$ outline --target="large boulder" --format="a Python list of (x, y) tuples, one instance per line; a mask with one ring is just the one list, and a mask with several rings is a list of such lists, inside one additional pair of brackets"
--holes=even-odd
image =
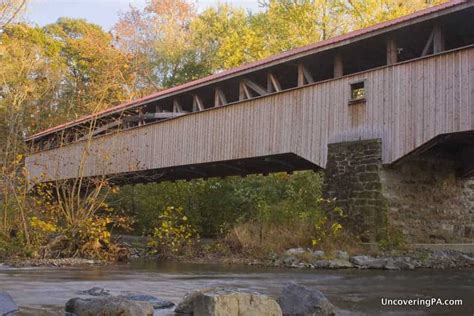
[(316, 289), (310, 289), (299, 284), (291, 283), (284, 287), (280, 296), (277, 301), (281, 308), (284, 316), (322, 316), (335, 315), (336, 308), (329, 301), (322, 292)]
[(215, 288), (203, 288), (186, 294), (182, 300), (178, 303), (175, 309), (175, 313), (188, 314), (192, 314), (194, 311), (194, 303), (198, 296), (205, 292), (209, 292), (215, 290)]
[(7, 292), (0, 292), (0, 316), (13, 316), (14, 314), (18, 309), (18, 307), (11, 297)]
[(200, 290), (192, 293), (185, 296), (184, 300), (179, 304), (175, 310), (176, 313), (181, 313), (192, 314), (202, 316), (278, 316), (282, 315), (281, 308), (275, 300), (267, 296), (258, 293), (232, 289), (214, 289), (204, 291)]
[(99, 297), (97, 298), (90, 298), (86, 299), (80, 298), (72, 298), (66, 303), (65, 310), (66, 312), (74, 314), (77, 316), (113, 316), (117, 315), (124, 316), (152, 316), (154, 312), (153, 306), (149, 302), (133, 301), (120, 297)]

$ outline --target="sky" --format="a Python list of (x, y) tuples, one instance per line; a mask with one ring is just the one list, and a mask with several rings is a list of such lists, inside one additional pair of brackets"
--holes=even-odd
[[(27, 21), (41, 26), (54, 22), (60, 17), (84, 18), (90, 22), (101, 25), (105, 30), (109, 30), (115, 23), (118, 19), (119, 12), (127, 11), (130, 4), (136, 7), (143, 8), (147, 0), (30, 0), (25, 17)], [(199, 11), (211, 6), (213, 6), (219, 3), (227, 3), (254, 11), (258, 10), (258, 0), (228, 0), (224, 1), (214, 0), (198, 0), (197, 4)]]

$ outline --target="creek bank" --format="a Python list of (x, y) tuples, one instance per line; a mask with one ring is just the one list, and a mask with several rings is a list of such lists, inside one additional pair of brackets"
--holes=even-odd
[[(432, 269), (446, 269), (474, 267), (474, 253), (467, 253), (455, 250), (439, 250), (417, 249), (405, 252), (391, 253), (380, 253), (370, 254), (362, 252), (351, 255), (348, 252), (341, 250), (329, 253), (321, 250), (313, 250), (301, 248), (292, 248), (279, 255), (274, 254), (269, 258), (260, 258), (256, 259), (243, 256), (232, 255), (228, 256), (215, 254), (210, 254), (199, 256), (182, 256), (170, 259), (182, 262), (195, 263), (245, 264), (249, 265), (284, 268), (309, 269), (372, 269), (395, 270)], [(161, 260), (160, 256), (155, 259)]]
[(430, 269), (465, 268), (474, 266), (474, 254), (451, 250), (429, 251), (431, 250), (422, 249), (400, 254), (380, 254), (373, 256), (365, 254), (355, 255), (350, 256), (346, 251), (339, 250), (331, 254), (327, 254), (321, 250), (313, 251), (309, 249), (297, 248), (287, 250), (282, 256), (273, 259), (269, 264), (278, 267), (301, 268), (319, 269), (317, 268), (334, 269), (343, 269), (347, 268), (368, 269), (403, 270), (411, 270), (421, 268)]
[(4, 261), (4, 265), (15, 268), (32, 267), (61, 267), (78, 266), (82, 266), (103, 265), (108, 263), (105, 261), (99, 260), (95, 260), (80, 258), (58, 258), (40, 259), (34, 258), (24, 259), (26, 258), (21, 259), (12, 259)]

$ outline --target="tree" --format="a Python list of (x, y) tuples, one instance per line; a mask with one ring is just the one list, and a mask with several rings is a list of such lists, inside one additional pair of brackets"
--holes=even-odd
[(33, 131), (38, 127), (38, 116), (46, 115), (53, 104), (47, 101), (53, 99), (55, 88), (60, 77), (60, 67), (57, 63), (58, 49), (44, 34), (40, 28), (33, 28), (20, 24), (21, 25), (8, 25), (0, 36), (0, 157), (0, 214), (2, 219), (0, 225), (0, 235), (8, 236), (11, 231), (16, 230), (23, 232), (22, 236), (28, 241), (28, 232), (26, 222), (26, 213), (28, 208), (26, 198), (28, 187), (23, 175), (22, 164), (23, 155), (26, 150), (23, 138), (26, 132)]
[(0, 209), (0, 241), (9, 238), (12, 232), (20, 232), (18, 238), (28, 246), (31, 242), (29, 231), (29, 217), (38, 214), (37, 206), (29, 193), (31, 185), (23, 167), (23, 157), (28, 150), (24, 142), (24, 136), (68, 120), (76, 116), (96, 111), (128, 98), (127, 86), (135, 86), (129, 83), (134, 77), (127, 64), (128, 56), (111, 45), (111, 36), (96, 26), (80, 20), (62, 19), (56, 23), (43, 28), (29, 26), (25, 24), (9, 24), (0, 35)]
[(262, 39), (266, 44), (266, 49), (272, 54), (323, 40), (347, 32), (349, 27), (349, 20), (345, 11), (344, 0), (271, 0), (262, 3), (265, 11), (261, 16), (256, 26), (261, 29)]
[(144, 93), (158, 90), (198, 78), (207, 72), (203, 68), (203, 61), (194, 49), (190, 40), (191, 36), (189, 25), (197, 13), (194, 6), (183, 0), (151, 0), (142, 11), (132, 7), (129, 12), (124, 13), (114, 28), (115, 41), (118, 47), (134, 56), (132, 65), (138, 74), (138, 86)]
[(125, 101), (136, 96), (134, 83), (135, 77), (133, 70), (130, 66), (131, 55), (116, 48), (112, 43), (112, 36), (104, 31), (97, 25), (78, 19), (61, 18), (56, 23), (48, 25), (44, 29), (45, 33), (57, 42), (60, 47), (60, 54), (66, 67), (61, 87), (59, 105), (60, 115), (63, 120), (99, 111), (111, 106)]
[(236, 67), (242, 64), (267, 57), (270, 53), (266, 48), (262, 36), (261, 29), (256, 28), (254, 24), (255, 16), (250, 15), (241, 9), (235, 8), (227, 4), (220, 4), (215, 8), (210, 8), (206, 10), (193, 20), (190, 27), (192, 34), (194, 45), (203, 57), (207, 69), (213, 72), (224, 69)]
[(344, 2), (347, 14), (351, 19), (352, 29), (357, 29), (366, 27), (374, 24), (392, 19), (409, 14), (427, 7), (447, 2), (447, 0), (412, 0), (408, 1), (400, 0), (348, 0)]
[(19, 15), (20, 15), (26, 6), (27, 1), (25, 0), (0, 0), (0, 30), (2, 30), (5, 26), (11, 22)]

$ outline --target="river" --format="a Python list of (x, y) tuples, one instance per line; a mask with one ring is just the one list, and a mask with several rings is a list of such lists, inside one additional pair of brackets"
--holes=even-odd
[[(154, 295), (166, 299), (177, 301), (188, 291), (204, 287), (219, 286), (247, 288), (277, 297), (284, 283), (292, 281), (311, 287), (317, 288), (327, 295), (330, 301), (343, 310), (343, 314), (366, 315), (474, 315), (474, 269), (454, 270), (426, 270), (404, 271), (364, 270), (304, 270), (256, 267), (252, 266), (235, 266), (200, 264), (190, 264), (166, 262), (135, 261), (128, 264), (85, 267), (52, 268), (48, 267), (28, 268), (10, 268), (0, 265), (0, 290), (7, 291), (22, 308), (20, 315), (65, 315), (60, 312), (68, 299), (77, 296), (77, 292), (97, 286), (110, 289), (113, 294), (132, 292)], [(381, 305), (381, 297), (392, 298), (422, 298), (463, 299), (463, 305), (454, 307), (386, 306)], [(158, 315), (166, 315), (170, 312), (162, 312)], [(45, 311), (39, 313), (39, 307)]]

